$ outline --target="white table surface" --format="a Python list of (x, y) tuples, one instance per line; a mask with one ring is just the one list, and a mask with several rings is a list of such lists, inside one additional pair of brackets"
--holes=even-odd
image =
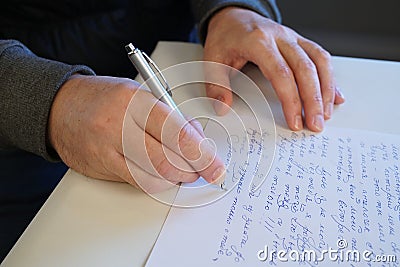
[[(69, 170), (60, 183), (1, 265), (1, 267), (20, 266), (41, 267), (54, 266), (142, 266), (146, 260), (168, 213), (169, 207), (154, 200), (143, 193), (126, 184), (102, 181), (88, 178)], [(331, 126), (362, 129), (388, 133), (400, 134), (400, 101), (400, 62), (392, 62), (338, 57), (334, 57), (335, 77), (346, 97), (346, 103), (334, 109), (333, 118), (327, 123), (327, 127)], [(200, 46), (191, 44), (166, 42), (160, 42), (152, 57), (162, 68), (186, 61), (201, 59), (202, 51)], [(277, 124), (285, 125), (280, 106), (274, 93), (270, 92), (267, 96)], [(178, 98), (187, 96), (174, 96)]]

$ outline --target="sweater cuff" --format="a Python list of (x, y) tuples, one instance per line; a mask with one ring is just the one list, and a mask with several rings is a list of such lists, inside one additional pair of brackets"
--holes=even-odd
[(91, 69), (85, 66), (79, 65), (70, 65), (38, 57), (23, 45), (17, 41), (9, 41), (1, 44), (0, 55), (0, 96), (0, 110), (2, 110), (0, 117), (0, 133), (2, 144), (8, 147), (16, 147), (39, 155), (50, 161), (58, 161), (60, 159), (55, 150), (50, 147), (47, 138), (47, 128), (50, 111), (54, 98), (59, 89), (62, 85), (72, 74), (77, 73), (89, 75), (95, 75)]
[(195, 11), (198, 23), (198, 31), (199, 37), (202, 43), (204, 43), (206, 38), (207, 32), (208, 23), (210, 19), (216, 12), (225, 7), (232, 6), (240, 7), (252, 10), (266, 17), (274, 20), (280, 23), (281, 21), (281, 16), (278, 8), (274, 0), (249, 0), (245, 1), (241, 0), (221, 0), (217, 1), (207, 0), (200, 0), (198, 1), (193, 1), (192, 7)]

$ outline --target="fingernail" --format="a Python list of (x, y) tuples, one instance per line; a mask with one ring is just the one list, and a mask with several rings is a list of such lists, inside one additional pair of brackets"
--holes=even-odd
[(213, 172), (212, 177), (212, 181), (214, 182), (223, 183), (225, 179), (226, 175), (226, 171), (225, 167), (220, 167), (218, 168)]
[(336, 91), (339, 96), (344, 99), (345, 98), (343, 93), (342, 92), (339, 87), (336, 87)]
[(333, 112), (333, 104), (331, 103), (329, 103), (325, 105), (325, 112), (324, 114), (326, 119), (332, 118), (331, 117), (331, 116)]
[(313, 119), (313, 125), (318, 132), (319, 130), (319, 132), (323, 130), (324, 124), (324, 119), (322, 115), (315, 115)]
[(303, 129), (303, 124), (302, 117), (300, 115), (296, 115), (295, 118), (294, 122), (294, 126), (295, 130), (299, 130)]

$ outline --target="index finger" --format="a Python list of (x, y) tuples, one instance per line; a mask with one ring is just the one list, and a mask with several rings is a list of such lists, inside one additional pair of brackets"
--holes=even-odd
[(283, 42), (280, 44), (280, 48), (282, 54), (288, 63), (293, 72), (302, 101), (304, 108), (305, 117), (307, 125), (310, 130), (319, 132), (323, 130), (324, 124), (324, 111), (320, 83), (316, 66), (303, 49), (295, 42)]
[(286, 61), (281, 54), (275, 42), (270, 42), (267, 40), (258, 40), (253, 45), (252, 49), (248, 49), (247, 58), (258, 66), (263, 74), (271, 83), (282, 105), (283, 112), (287, 123), (292, 130), (300, 130), (303, 128), (302, 115), (302, 109), (300, 97), (297, 88), (295, 79), (291, 70)]

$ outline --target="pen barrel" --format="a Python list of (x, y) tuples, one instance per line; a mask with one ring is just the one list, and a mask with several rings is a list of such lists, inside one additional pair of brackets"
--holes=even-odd
[(176, 105), (172, 98), (168, 93), (154, 72), (148, 65), (147, 61), (140, 52), (136, 51), (128, 55), (128, 56), (138, 72), (144, 80), (146, 84), (156, 98), (166, 104), (172, 109), (183, 117), (184, 117)]

